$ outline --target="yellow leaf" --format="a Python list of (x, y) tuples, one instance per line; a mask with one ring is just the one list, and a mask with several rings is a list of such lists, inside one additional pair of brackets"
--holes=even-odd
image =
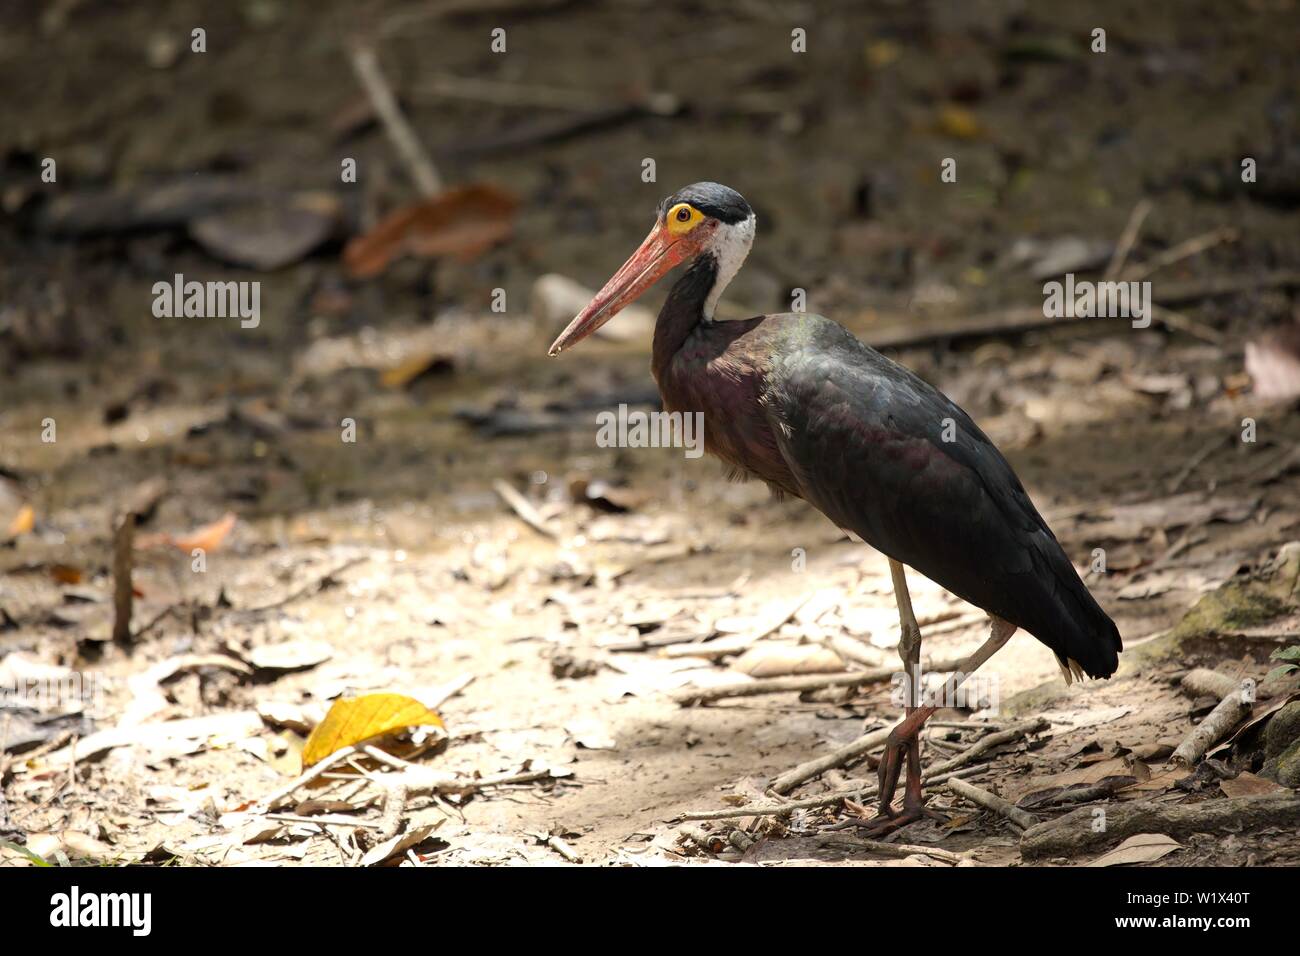
[(21, 535), (31, 532), (34, 525), (34, 510), (30, 504), (23, 506), (14, 517), (7, 531), (8, 537), (15, 538)]
[(982, 137), (984, 133), (983, 127), (973, 113), (961, 107), (954, 105), (946, 105), (939, 110), (938, 117), (938, 126), (940, 131), (951, 138), (963, 140), (972, 140)]
[(324, 719), (311, 733), (303, 749), (302, 758), (303, 769), (309, 767), (337, 750), (374, 738), (417, 726), (435, 726), (446, 729), (440, 716), (410, 696), (388, 693), (366, 695), (358, 698), (342, 698), (334, 702)]

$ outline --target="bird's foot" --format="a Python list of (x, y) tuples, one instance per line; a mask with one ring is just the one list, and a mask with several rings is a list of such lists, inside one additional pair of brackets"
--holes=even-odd
[[(933, 708), (919, 709), (910, 710), (905, 720), (896, 727), (888, 739), (878, 767), (879, 793), (879, 810), (877, 816), (863, 825), (871, 836), (882, 836), (928, 816), (942, 820), (941, 816), (925, 808), (921, 784), (920, 745), (920, 729)], [(907, 768), (905, 789), (902, 810), (895, 810), (891, 804), (905, 763)]]
[(858, 828), (870, 838), (879, 838), (896, 831), (912, 823), (925, 819), (931, 819), (941, 823), (945, 821), (943, 815), (926, 807), (920, 797), (913, 798), (909, 787), (909, 792), (905, 795), (902, 808), (896, 810), (888, 803), (882, 802), (875, 817), (858, 824)]

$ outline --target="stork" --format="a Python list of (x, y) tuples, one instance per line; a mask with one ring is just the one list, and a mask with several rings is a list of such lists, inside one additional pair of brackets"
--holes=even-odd
[[(941, 392), (860, 341), (842, 326), (818, 314), (780, 313), (724, 322), (715, 317), (719, 298), (744, 263), (756, 234), (756, 215), (738, 191), (705, 181), (683, 188), (660, 203), (650, 235), (550, 346), (552, 357), (590, 335), (677, 266), (686, 265), (659, 313), (653, 337), (652, 368), (666, 411), (703, 413), (705, 447), (740, 477), (762, 479), (775, 493), (803, 498), (841, 528), (854, 533), (888, 557), (901, 631), (899, 646), (907, 691), (904, 719), (890, 732), (879, 766), (879, 812), (871, 828), (884, 834), (924, 815), (919, 737), (924, 722), (955, 689), (1021, 628), (1052, 649), (1067, 681), (1112, 676), (1123, 644), (1116, 626), (1093, 598), (1006, 459), (969, 416)], [(946, 682), (938, 695), (921, 696), (919, 676), (921, 636), (908, 591), (905, 566), (913, 569), (989, 615), (989, 637)], [(901, 811), (892, 805), (904, 762), (907, 778)]]

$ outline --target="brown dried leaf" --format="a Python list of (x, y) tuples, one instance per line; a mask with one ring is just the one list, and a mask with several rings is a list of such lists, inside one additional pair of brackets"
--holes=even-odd
[(344, 264), (351, 275), (357, 278), (373, 277), (384, 272), (393, 261), (405, 255), (427, 257), (454, 256), (464, 260), (471, 260), (510, 236), (518, 203), (514, 196), (493, 185), (478, 183), (452, 189), (394, 211), (370, 231), (349, 241), (343, 252)]
[(1117, 847), (1086, 865), (1097, 867), (1154, 862), (1175, 851), (1184, 848), (1181, 844), (1164, 834), (1149, 833), (1135, 835), (1125, 840)]
[(235, 513), (227, 512), (222, 518), (215, 522), (197, 529), (189, 534), (171, 538), (171, 545), (186, 553), (198, 548), (209, 553), (218, 550), (237, 521)]
[(1281, 785), (1271, 780), (1258, 776), (1247, 771), (1244, 771), (1235, 778), (1220, 780), (1220, 788), (1226, 797), (1253, 796), (1270, 793), (1284, 789)]

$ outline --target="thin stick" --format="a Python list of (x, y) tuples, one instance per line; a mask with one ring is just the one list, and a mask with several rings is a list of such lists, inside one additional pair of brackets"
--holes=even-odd
[(359, 45), (351, 48), (350, 57), (354, 71), (381, 121), (387, 135), (406, 167), (408, 174), (423, 196), (432, 197), (442, 191), (442, 181), (436, 167), (403, 114), (397, 101), (379, 66), (375, 51), (369, 46)]
[(356, 749), (353, 745), (340, 749), (324, 758), (297, 778), (284, 786), (259, 802), (259, 806), (264, 807), (263, 813), (275, 805), (278, 801), (290, 795), (301, 786), (311, 782), (324, 774), (332, 767), (339, 762), (349, 758), (356, 753)]
[(426, 85), (415, 91), (439, 98), (449, 98), (507, 106), (519, 106), (585, 112), (598, 112), (634, 106), (654, 114), (668, 116), (678, 111), (679, 104), (675, 95), (663, 93), (652, 94), (627, 102), (591, 95), (588, 91), (534, 84), (521, 84), (455, 76), (448, 74), (435, 74)]
[(969, 783), (959, 778), (954, 778), (947, 781), (946, 787), (954, 794), (993, 812), (1009, 820), (1015, 825), (1023, 830), (1035, 825), (1041, 821), (1036, 816), (1015, 806), (1000, 796)]
[(666, 647), (660, 654), (666, 657), (698, 657), (714, 659), (747, 650), (753, 644), (781, 628), (815, 597), (814, 591), (769, 617), (753, 630), (746, 633), (733, 635), (698, 644), (677, 644)]
[(1175, 494), (1196, 468), (1229, 440), (1231, 436), (1225, 433), (1217, 436), (1196, 452), (1179, 472), (1169, 486), (1169, 494)]
[(245, 609), (239, 609), (239, 613), (254, 614), (281, 608), (303, 597), (312, 596), (322, 590), (342, 572), (368, 560), (367, 556), (359, 556), (347, 560), (313, 581), (301, 586), (285, 597), (267, 604)]
[(448, 700), (456, 696), (475, 680), (475, 675), (467, 673), (437, 688), (437, 692), (431, 695), (426, 699), (420, 701), (429, 709), (435, 709)]
[[(903, 672), (896, 665), (834, 674), (770, 678), (716, 685), (711, 687), (681, 689), (669, 696), (682, 705), (711, 702), (723, 699), (787, 692), (801, 692), (836, 687), (848, 687), (888, 680)], [(926, 669), (931, 672), (961, 671), (964, 661), (940, 661), (929, 663)]]
[(1119, 275), (1136, 240), (1142, 225), (1153, 208), (1153, 204), (1144, 197), (1136, 204), (1118, 241), (1104, 275), (1105, 280), (1110, 280)]
[(1007, 724), (995, 721), (985, 721), (971, 720), (963, 721), (929, 720), (925, 725), (930, 728), (938, 728), (968, 730), (981, 730), (990, 732), (1005, 728)]
[(1157, 305), (1151, 304), (1151, 317), (1167, 328), (1178, 331), (1212, 345), (1223, 346), (1227, 339), (1226, 335), (1203, 323), (1194, 320), (1180, 312)]
[[(673, 817), (679, 821), (732, 819), (754, 816), (786, 815), (796, 810), (819, 808), (834, 805), (846, 799), (866, 800), (876, 795), (878, 788), (875, 784), (864, 783), (861, 787), (834, 791), (820, 796), (781, 803), (772, 803), (743, 806), (729, 809), (690, 811)], [(958, 776), (963, 777), (975, 775), (986, 770), (983, 766), (965, 768), (940, 775), (929, 780), (933, 784), (939, 784)]]
[(560, 837), (555, 835), (549, 835), (546, 840), (546, 844), (567, 861), (575, 864), (579, 864), (583, 863), (583, 859), (573, 848), (573, 847)]
[[(970, 316), (956, 316), (925, 323), (924, 328), (905, 318), (887, 323), (877, 323), (863, 334), (864, 341), (876, 348), (896, 348), (924, 345), (943, 340), (959, 340), (1025, 332), (1041, 328), (1094, 322), (1115, 321), (1097, 317), (1057, 318), (1045, 315), (1041, 305)], [(1163, 306), (1197, 301), (1261, 289), (1300, 286), (1300, 270), (1277, 270), (1269, 272), (1161, 283), (1153, 289), (1153, 297)]]
[(514, 511), (516, 515), (534, 530), (547, 537), (557, 540), (558, 534), (546, 525), (544, 519), (532, 504), (510, 484), (502, 480), (498, 479), (493, 481), (493, 488), (506, 504)]
[(967, 765), (979, 757), (993, 749), (1031, 734), (1042, 732), (1050, 727), (1050, 722), (1043, 718), (1036, 719), (1017, 724), (1005, 730), (985, 736), (959, 755), (934, 766), (921, 777), (925, 781), (934, 781), (938, 776)]
[[(962, 862), (965, 858), (958, 854), (931, 846), (921, 846), (902, 844), (895, 844), (846, 836), (820, 836), (817, 840), (817, 845), (829, 848), (850, 848), (861, 849), (895, 858), (903, 858), (915, 855), (924, 855), (952, 865)], [(861, 821), (865, 825), (871, 821)]]
[(1159, 270), (1184, 259), (1188, 258), (1219, 244), (1236, 241), (1239, 235), (1238, 231), (1231, 227), (1221, 227), (1178, 244), (1154, 257), (1145, 264), (1128, 269), (1121, 277), (1126, 281), (1139, 281)]
[(824, 756), (803, 763), (775, 778), (768, 789), (777, 794), (786, 794), (801, 784), (831, 769), (842, 767), (853, 760), (873, 749), (882, 746), (889, 735), (891, 728), (886, 727), (868, 733)]
[(324, 814), (312, 816), (284, 813), (266, 813), (265, 818), (272, 820), (295, 823), (328, 825), (374, 829), (379, 829), (383, 828), (383, 823), (371, 820), (363, 820), (337, 815)]
[(132, 580), (135, 524), (136, 516), (132, 511), (121, 516), (114, 531), (113, 550), (114, 616), (112, 634), (113, 641), (123, 645), (131, 642), (131, 623), (134, 595)]
[(1224, 738), (1252, 709), (1251, 704), (1246, 702), (1239, 686), (1234, 686), (1232, 690), (1224, 695), (1216, 707), (1198, 724), (1188, 734), (1175, 750), (1170, 759), (1170, 763), (1188, 767), (1195, 764), (1213, 744)]

